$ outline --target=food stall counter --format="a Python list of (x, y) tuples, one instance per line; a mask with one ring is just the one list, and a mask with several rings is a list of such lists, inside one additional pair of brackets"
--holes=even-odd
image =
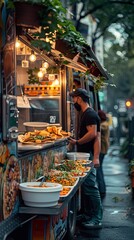
[(56, 206), (52, 207), (31, 207), (25, 206), (22, 202), (22, 204), (19, 208), (19, 213), (24, 214), (30, 214), (47, 215), (56, 215), (61, 214), (62, 210), (67, 206), (69, 202), (73, 197), (79, 189), (87, 176), (88, 176), (89, 173), (90, 175), (90, 170), (87, 175), (85, 177), (79, 178), (79, 180), (75, 186), (74, 187), (70, 194), (65, 198), (64, 199), (60, 198), (58, 204)]
[(53, 142), (41, 144), (28, 144), (20, 143), (19, 141), (18, 146), (18, 157), (20, 158), (33, 153), (36, 152), (36, 153), (44, 150), (51, 149), (52, 147), (52, 149), (59, 146), (63, 146), (65, 145), (66, 147), (67, 142), (67, 138), (61, 138), (63, 139), (59, 139)]

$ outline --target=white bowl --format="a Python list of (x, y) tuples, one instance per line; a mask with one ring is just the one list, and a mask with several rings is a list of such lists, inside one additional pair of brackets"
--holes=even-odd
[(79, 152), (69, 152), (65, 155), (67, 155), (67, 159), (72, 160), (83, 160), (81, 159), (85, 160), (89, 160), (90, 154), (89, 153)]
[(24, 122), (23, 125), (25, 126), (26, 130), (27, 131), (42, 130), (46, 128), (48, 125), (49, 127), (49, 123), (43, 122)]
[(57, 183), (44, 182), (46, 187), (39, 187), (40, 183), (41, 182), (26, 182), (24, 183), (20, 183), (19, 188), (20, 189), (22, 194), (22, 198), (26, 206), (37, 207), (48, 207), (55, 206), (59, 203), (58, 202), (60, 196), (60, 192), (62, 189), (62, 185)]

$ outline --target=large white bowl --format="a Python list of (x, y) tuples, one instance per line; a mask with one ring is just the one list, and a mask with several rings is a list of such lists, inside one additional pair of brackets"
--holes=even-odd
[(45, 182), (46, 187), (39, 187), (40, 183), (41, 182), (26, 182), (24, 183), (20, 183), (19, 188), (20, 189), (22, 194), (22, 198), (26, 206), (37, 207), (48, 207), (55, 206), (59, 203), (58, 202), (60, 196), (60, 192), (62, 189), (62, 185), (57, 183), (55, 183)]
[(48, 125), (49, 127), (49, 123), (43, 122), (24, 122), (23, 125), (25, 126), (26, 130), (27, 131), (42, 130), (46, 128)]
[(65, 155), (67, 155), (67, 159), (72, 160), (89, 160), (90, 154), (89, 153), (79, 152), (69, 152)]

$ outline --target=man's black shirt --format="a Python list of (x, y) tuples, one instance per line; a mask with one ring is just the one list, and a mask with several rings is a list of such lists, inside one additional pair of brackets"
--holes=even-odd
[[(87, 108), (83, 113), (81, 116), (80, 124), (79, 129), (79, 138), (81, 138), (88, 132), (86, 127), (90, 125), (97, 125), (97, 132), (100, 132), (100, 119), (97, 113), (91, 108)], [(94, 143), (94, 139), (89, 142), (81, 145), (78, 145), (77, 148), (78, 152), (84, 152), (93, 153)]]

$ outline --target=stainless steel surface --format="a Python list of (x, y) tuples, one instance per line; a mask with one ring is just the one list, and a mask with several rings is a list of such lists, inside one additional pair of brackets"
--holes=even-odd
[(16, 96), (12, 95), (3, 95), (3, 100), (2, 98), (3, 110), (2, 114), (3, 122), (2, 129), (3, 135), (3, 139), (7, 141), (7, 140), (11, 140), (8, 138), (10, 137), (9, 134), (9, 129), (13, 127), (18, 127), (18, 110), (16, 106), (17, 106), (17, 100)]
[(41, 144), (30, 144), (22, 143), (18, 143), (18, 150), (21, 151), (34, 150), (32, 151), (42, 149), (50, 147), (53, 147), (59, 144), (60, 143), (67, 141), (67, 138), (60, 138), (62, 139), (58, 139), (53, 142)]
[(21, 151), (34, 150), (32, 151), (42, 149), (46, 147), (54, 145), (52, 143), (38, 144), (26, 144), (18, 143), (18, 150)]

